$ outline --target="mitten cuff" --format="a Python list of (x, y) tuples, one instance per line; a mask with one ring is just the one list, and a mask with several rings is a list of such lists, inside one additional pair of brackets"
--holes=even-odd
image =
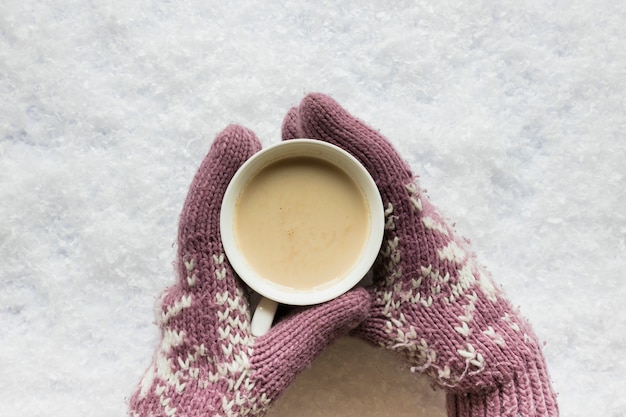
[(515, 372), (511, 380), (499, 386), (495, 389), (468, 393), (447, 393), (447, 400), (448, 417), (558, 417), (559, 413), (555, 394), (546, 371), (545, 363), (541, 358), (534, 362), (527, 363), (526, 369)]

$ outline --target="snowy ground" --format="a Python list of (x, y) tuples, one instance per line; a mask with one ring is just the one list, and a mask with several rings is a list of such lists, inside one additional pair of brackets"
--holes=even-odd
[(283, 114), (309, 91), (329, 93), (352, 112), (388, 136), (415, 169), (434, 203), (456, 223), (542, 340), (563, 416), (626, 417), (626, 278), (622, 275), (626, 269), (626, 3), (612, 0), (555, 1), (241, 1), (3, 0), (0, 4), (0, 408), (1, 416), (117, 416), (125, 414), (125, 401), (147, 365), (158, 338), (151, 307), (157, 294), (171, 283), (177, 220), (189, 183), (215, 134), (229, 123), (240, 123), (254, 130), (266, 145), (278, 141)]

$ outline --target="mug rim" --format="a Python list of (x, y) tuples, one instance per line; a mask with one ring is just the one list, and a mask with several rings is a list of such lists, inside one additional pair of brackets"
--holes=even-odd
[[(223, 198), (220, 213), (220, 232), (225, 255), (238, 276), (253, 290), (263, 296), (279, 303), (291, 305), (311, 305), (321, 303), (337, 297), (354, 287), (365, 277), (375, 261), (381, 247), (384, 231), (384, 211), (381, 197), (377, 186), (366, 168), (352, 155), (340, 147), (320, 140), (302, 138), (280, 142), (263, 149), (253, 155), (238, 169), (230, 181)], [(319, 158), (336, 166), (353, 179), (361, 189), (369, 210), (369, 232), (362, 251), (351, 270), (343, 277), (321, 286), (308, 289), (295, 289), (280, 285), (259, 275), (248, 263), (237, 245), (234, 228), (235, 209), (241, 192), (253, 176), (271, 163), (287, 158), (304, 156)]]

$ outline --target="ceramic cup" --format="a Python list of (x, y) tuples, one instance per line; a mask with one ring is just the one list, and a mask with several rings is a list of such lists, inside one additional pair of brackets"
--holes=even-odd
[[(321, 141), (309, 139), (293, 139), (268, 147), (255, 154), (240, 167), (231, 180), (223, 198), (220, 216), (220, 232), (226, 256), (237, 274), (250, 288), (262, 296), (255, 310), (251, 324), (253, 336), (263, 335), (271, 328), (278, 303), (301, 306), (323, 303), (339, 296), (351, 289), (365, 277), (377, 257), (382, 241), (384, 229), (384, 211), (380, 195), (375, 183), (365, 168), (350, 154), (338, 147)], [(240, 228), (244, 227), (238, 220), (238, 210), (244, 209), (239, 205), (248, 204), (241, 198), (245, 188), (254, 186), (254, 180), (264, 169), (273, 164), (284, 162), (295, 164), (311, 158), (322, 161), (338, 169), (349, 177), (360, 191), (367, 211), (366, 222), (362, 242), (357, 242), (361, 250), (353, 250), (349, 268), (325, 284), (308, 287), (294, 286), (284, 282), (278, 283), (272, 280), (271, 272), (260, 273), (245, 251)], [(246, 239), (265, 239), (262, 246), (273, 246), (271, 233), (260, 234), (248, 234)], [(306, 210), (302, 210), (302, 216), (306, 216)]]

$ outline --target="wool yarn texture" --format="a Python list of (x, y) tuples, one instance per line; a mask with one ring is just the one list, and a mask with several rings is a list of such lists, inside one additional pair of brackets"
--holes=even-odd
[(250, 331), (250, 308), (246, 288), (235, 274), (224, 254), (219, 232), (219, 215), (222, 198), (229, 182), (240, 165), (262, 147), (254, 133), (242, 127), (231, 125), (218, 135), (192, 181), (179, 222), (176, 268), (177, 279), (175, 284), (163, 292), (157, 304), (156, 319), (161, 331), (161, 341), (145, 374), (129, 402), (129, 415), (133, 417), (258, 416), (265, 414), (272, 401), (278, 397), (304, 368), (336, 338), (346, 334), (364, 320), (371, 305), (368, 292), (363, 289), (353, 290), (327, 303), (294, 313), (281, 320), (266, 335), (253, 337)]
[(381, 251), (374, 267), (374, 284), (369, 288), (372, 304), (368, 317), (354, 332), (371, 343), (404, 354), (413, 370), (428, 373), (445, 391), (449, 417), (492, 416), (528, 417), (537, 416), (558, 416), (558, 404), (549, 377), (540, 345), (530, 326), (511, 305), (501, 288), (495, 284), (488, 272), (479, 264), (466, 239), (460, 237), (429, 200), (421, 188), (417, 178), (389, 141), (375, 130), (351, 115), (330, 97), (322, 94), (309, 94), (295, 107), (289, 111), (283, 122), (282, 140), (306, 137), (330, 142), (350, 152), (369, 170), (381, 193), (386, 215), (385, 235)]

